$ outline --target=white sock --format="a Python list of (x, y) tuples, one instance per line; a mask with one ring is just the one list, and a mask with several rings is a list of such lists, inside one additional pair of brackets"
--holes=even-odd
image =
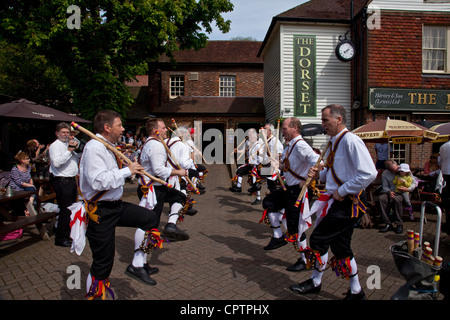
[[(323, 272), (324, 274), (323, 269), (325, 268), (328, 258), (328, 252), (320, 257), (322, 261), (323, 265), (321, 267), (318, 260), (316, 260), (315, 264), (315, 268), (313, 271), (311, 278), (313, 279), (314, 285), (316, 287), (320, 285), (322, 280)], [(323, 270), (321, 271), (315, 270), (317, 269)]]
[(257, 200), (261, 200), (261, 195), (260, 191), (257, 191), (256, 198)]
[(179, 211), (183, 206), (179, 203), (174, 203), (171, 208), (171, 211), (169, 215), (168, 223), (172, 223), (176, 224), (179, 217)]
[(243, 180), (242, 176), (238, 176), (237, 181), (237, 185), (236, 185), (239, 189), (241, 187), (242, 183), (242, 178)]
[(90, 273), (89, 273), (87, 278), (86, 281), (86, 293), (89, 293), (90, 287), (91, 289), (92, 281), (92, 277)]
[[(307, 246), (307, 242), (306, 237), (303, 241), (298, 240), (298, 244), (297, 244), (299, 249), (305, 249)], [(300, 256), (306, 263), (306, 260), (304, 252), (300, 252)]]
[(137, 228), (135, 234), (135, 251), (134, 256), (132, 261), (132, 265), (135, 267), (143, 267), (146, 262), (147, 255), (141, 250), (138, 248), (141, 246), (145, 236), (145, 231), (139, 228)]
[(285, 216), (284, 218), (285, 209), (281, 209), (283, 210), (280, 210), (279, 215), (279, 221), (281, 221), (281, 223), (286, 230), (287, 228), (287, 224)]
[(268, 218), (271, 225), (273, 229), (273, 235), (275, 238), (279, 238), (283, 236), (282, 230), (281, 229), (279, 220), (279, 216), (278, 212), (270, 212), (266, 214), (268, 214)]
[(360, 293), (362, 289), (360, 285), (359, 280), (357, 273), (357, 266), (354, 256), (350, 261), (351, 271), (351, 275), (354, 275), (349, 278), (351, 293), (354, 294)]

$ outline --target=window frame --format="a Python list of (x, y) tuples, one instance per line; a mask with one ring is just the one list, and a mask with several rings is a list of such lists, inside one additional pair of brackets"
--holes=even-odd
[[(219, 78), (219, 96), (222, 97), (236, 97), (236, 76), (234, 75), (220, 75)], [(229, 80), (233, 79), (232, 80), (232, 81)], [(227, 78), (229, 79), (224, 79)], [(231, 96), (230, 94), (231, 91)]]
[[(422, 30), (422, 73), (427, 74), (450, 74), (450, 26), (434, 25), (423, 25)], [(445, 48), (424, 48), (425, 30), (426, 27), (433, 28), (445, 28), (446, 32), (445, 33)], [(444, 70), (429, 70), (425, 69), (424, 50), (445, 50), (444, 57)]]
[[(185, 84), (186, 82), (184, 73), (183, 75), (178, 74), (174, 74), (169, 76), (169, 97), (170, 99), (174, 99), (180, 96), (184, 96), (185, 94)], [(177, 80), (172, 80), (175, 78), (180, 78)], [(182, 85), (175, 86), (175, 84), (180, 84)]]

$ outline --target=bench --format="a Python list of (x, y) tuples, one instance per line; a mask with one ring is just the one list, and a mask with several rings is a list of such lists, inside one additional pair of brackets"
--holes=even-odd
[(43, 223), (47, 222), (58, 214), (54, 212), (44, 212), (33, 216), (27, 217), (20, 217), (17, 221), (4, 223), (0, 228), (0, 235), (6, 234), (13, 231), (27, 227), (31, 225), (36, 225), (36, 227), (39, 231), (42, 239), (49, 240), (49, 237)]

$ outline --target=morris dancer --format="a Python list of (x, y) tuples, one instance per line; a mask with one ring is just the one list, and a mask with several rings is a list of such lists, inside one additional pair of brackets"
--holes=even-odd
[[(304, 201), (300, 210), (295, 205), (297, 198), (306, 179), (309, 168), (317, 162), (319, 155), (303, 140), (301, 135), (302, 125), (298, 118), (287, 118), (283, 123), (282, 128), (283, 137), (289, 142), (282, 155), (282, 161), (279, 168), (284, 172), (286, 191), (281, 188), (271, 193), (264, 198), (263, 205), (269, 223), (273, 230), (273, 236), (268, 245), (263, 249), (268, 250), (272, 250), (287, 244), (287, 240), (294, 243), (296, 250), (300, 252), (300, 256), (295, 264), (287, 268), (288, 271), (301, 271), (306, 269), (306, 260), (303, 252), (306, 248), (306, 236), (303, 230), (299, 230), (300, 215), (303, 214), (303, 210), (309, 211), (309, 205), (308, 201)], [(279, 220), (279, 210), (285, 209), (287, 228), (286, 239), (283, 235)]]
[(308, 262), (316, 266), (311, 278), (299, 284), (289, 286), (290, 290), (299, 294), (316, 293), (320, 292), (323, 272), (328, 260), (328, 250), (329, 246), (335, 256), (330, 264), (337, 274), (341, 274), (349, 280), (350, 288), (344, 299), (349, 300), (357, 300), (364, 299), (365, 295), (359, 283), (357, 265), (351, 249), (351, 240), (355, 223), (365, 211), (365, 207), (361, 199), (364, 189), (377, 177), (377, 171), (367, 148), (361, 139), (347, 130), (346, 125), (346, 111), (341, 105), (329, 105), (322, 110), (322, 124), (327, 134), (331, 136), (330, 140), (331, 146), (324, 155), (326, 162), (325, 171), (313, 166), (309, 171), (307, 176), (326, 182), (326, 193), (313, 203), (310, 214), (316, 213), (317, 217), (314, 230), (310, 237), (310, 243), (311, 249)]
[(242, 176), (248, 174), (249, 176), (249, 183), (252, 187), (247, 190), (251, 194), (256, 193), (256, 199), (251, 205), (256, 205), (261, 204), (261, 198), (260, 194), (261, 186), (261, 182), (262, 178), (260, 176), (259, 167), (262, 161), (262, 152), (261, 150), (264, 145), (263, 141), (260, 138), (259, 140), (257, 132), (254, 128), (250, 128), (248, 132), (248, 152), (249, 158), (247, 163), (239, 167), (236, 172), (236, 176), (232, 180), (237, 184), (229, 188), (231, 192), (242, 192)]
[[(91, 248), (93, 260), (87, 282), (88, 294), (89, 298), (105, 298), (107, 290), (112, 295), (108, 278), (113, 266), (115, 250), (115, 232), (116, 226), (124, 226), (142, 229), (141, 237), (134, 240), (140, 245), (149, 240), (144, 237), (149, 236), (148, 232), (158, 227), (158, 217), (154, 212), (134, 204), (128, 203), (121, 200), (125, 178), (137, 173), (144, 168), (136, 162), (122, 169), (114, 153), (107, 149), (104, 144), (92, 138), (85, 146), (80, 163), (80, 189), (83, 197), (89, 206), (87, 206), (89, 218), (86, 234)], [(124, 130), (119, 114), (113, 111), (105, 110), (98, 113), (94, 120), (94, 129), (98, 137), (113, 145), (119, 142), (120, 137)], [(149, 275), (149, 270), (153, 270), (142, 259), (141, 249), (137, 249), (132, 262), (126, 269), (127, 274), (149, 285), (157, 284)]]
[[(168, 156), (165, 148), (158, 137), (158, 132), (163, 139), (167, 138), (167, 127), (161, 119), (157, 118), (150, 118), (146, 123), (146, 129), (148, 137), (141, 150), (139, 162), (148, 173), (165, 181), (171, 176), (188, 176), (187, 170), (181, 169), (172, 169), (167, 167)], [(139, 185), (137, 191), (139, 199), (143, 197), (148, 188), (152, 183), (156, 198), (156, 205), (153, 209), (158, 216), (158, 224), (159, 224), (162, 211), (165, 202), (168, 202), (171, 206), (168, 223), (166, 225), (163, 232), (169, 241), (181, 241), (189, 239), (189, 235), (185, 232), (178, 229), (176, 225), (181, 211), (186, 203), (186, 196), (181, 192), (173, 188), (169, 188), (156, 182), (151, 181), (146, 177), (139, 179)]]
[[(171, 169), (177, 169), (176, 162), (182, 167), (180, 168), (187, 170), (191, 179), (200, 175), (195, 169), (195, 164), (190, 156), (190, 152), (189, 148), (180, 138), (175, 136), (171, 138), (166, 139), (165, 141), (172, 155), (176, 159), (172, 159), (169, 155), (166, 166)], [(186, 204), (188, 209), (183, 211), (184, 213), (192, 216), (196, 214), (198, 211), (192, 208), (194, 202), (190, 198), (187, 194), (187, 183), (184, 177), (175, 176), (171, 176), (168, 182), (185, 195), (186, 195), (188, 199)]]
[[(283, 146), (281, 142), (278, 138), (273, 135), (274, 130), (274, 126), (271, 124), (266, 124), (264, 128), (267, 133), (267, 140), (268, 146), (270, 150), (270, 154), (272, 158), (278, 161), (283, 151)], [(272, 174), (266, 178), (267, 186), (270, 192), (276, 191), (277, 187), (277, 177), (276, 172), (272, 172)], [(269, 150), (264, 155), (263, 164), (271, 164), (269, 157)]]

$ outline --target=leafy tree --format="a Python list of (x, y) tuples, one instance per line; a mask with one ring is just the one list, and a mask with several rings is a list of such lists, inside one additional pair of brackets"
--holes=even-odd
[(70, 88), (66, 78), (62, 74), (60, 68), (49, 65), (44, 56), (35, 54), (32, 49), (23, 47), (19, 45), (12, 45), (4, 41), (0, 41), (0, 93), (13, 97), (20, 98), (24, 98), (42, 104), (65, 111), (70, 111), (71, 101), (72, 98)]
[[(44, 55), (49, 62), (59, 67), (69, 82), (73, 95), (74, 106), (72, 112), (77, 112), (90, 119), (101, 109), (112, 109), (125, 116), (128, 108), (133, 102), (125, 82), (134, 79), (136, 68), (157, 58), (164, 53), (170, 57), (174, 51), (188, 49), (199, 49), (205, 46), (208, 38), (206, 33), (212, 33), (212, 23), (215, 22), (218, 28), (224, 33), (229, 31), (230, 21), (225, 21), (220, 13), (232, 11), (233, 6), (229, 0), (47, 0), (2, 0), (0, 4), (0, 37), (11, 43), (19, 43), (34, 49), (39, 54)], [(66, 22), (77, 14), (67, 10), (71, 4), (80, 9), (80, 28), (69, 28)]]

